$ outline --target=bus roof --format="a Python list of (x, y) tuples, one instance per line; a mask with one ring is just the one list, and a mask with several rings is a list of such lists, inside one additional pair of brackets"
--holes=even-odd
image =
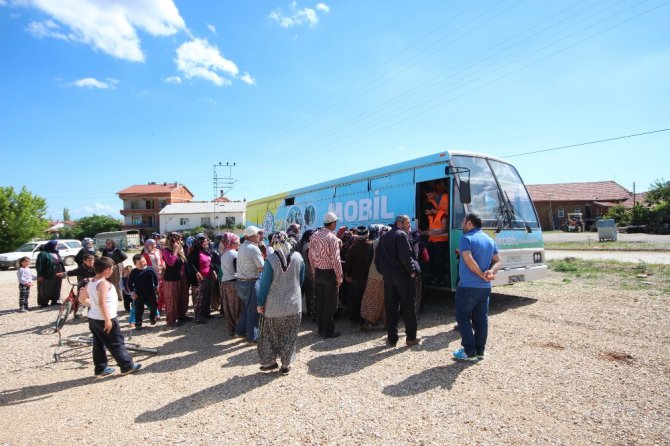
[(431, 165), (446, 163), (450, 160), (452, 156), (469, 156), (480, 157), (494, 160), (509, 164), (509, 162), (492, 156), (480, 153), (463, 151), (443, 151), (434, 154), (366, 171), (338, 178), (277, 194), (268, 197), (264, 197), (249, 201), (248, 205), (274, 200), (280, 197), (287, 197), (299, 195), (321, 189), (332, 187), (340, 186), (373, 177), (383, 176), (398, 172), (409, 170)]

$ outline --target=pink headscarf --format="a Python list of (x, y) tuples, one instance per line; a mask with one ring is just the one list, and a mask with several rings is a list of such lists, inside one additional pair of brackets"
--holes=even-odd
[(235, 244), (239, 244), (240, 240), (239, 236), (233, 233), (224, 233), (222, 236), (220, 244), (223, 246), (223, 252), (225, 252), (231, 249), (232, 249)]

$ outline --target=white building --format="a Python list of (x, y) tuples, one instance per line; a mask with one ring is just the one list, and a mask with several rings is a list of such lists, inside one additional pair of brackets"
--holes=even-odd
[(246, 220), (246, 201), (228, 201), (226, 202), (191, 202), (170, 204), (165, 206), (159, 213), (159, 226), (161, 234), (166, 234), (170, 232), (189, 230), (201, 226), (212, 228), (233, 228), (240, 224), (244, 224)]

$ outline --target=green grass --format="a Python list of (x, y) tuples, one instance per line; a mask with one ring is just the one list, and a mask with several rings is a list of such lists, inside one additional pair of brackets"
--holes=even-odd
[(670, 251), (670, 243), (631, 242), (610, 241), (600, 242), (597, 240), (591, 240), (576, 242), (545, 242), (545, 249), (564, 250), (585, 250), (608, 251)]
[(649, 264), (644, 262), (634, 263), (628, 263), (606, 260), (587, 260), (572, 258), (553, 260), (547, 262), (551, 270), (566, 274), (562, 282), (569, 282), (577, 278), (588, 279), (606, 280), (606, 276), (615, 276), (624, 280), (619, 286), (627, 290), (638, 290), (643, 289), (653, 290), (670, 296), (670, 265)]

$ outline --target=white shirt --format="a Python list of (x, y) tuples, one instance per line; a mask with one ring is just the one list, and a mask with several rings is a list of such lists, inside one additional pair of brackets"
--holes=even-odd
[(87, 314), (89, 319), (101, 320), (105, 320), (100, 309), (97, 288), (98, 284), (103, 283), (103, 287), (105, 284), (109, 287), (104, 304), (110, 319), (117, 317), (117, 311), (118, 299), (115, 287), (109, 282), (104, 279), (101, 279), (97, 281), (92, 281), (87, 284), (87, 289), (89, 297), (90, 308)]
[(38, 278), (36, 276), (32, 274), (32, 272), (29, 267), (24, 268), (22, 267), (17, 270), (17, 277), (20, 283), (24, 285), (26, 285), (30, 284), (35, 280)]
[(229, 281), (235, 279), (237, 275), (234, 264), (234, 260), (237, 258), (238, 252), (235, 250), (227, 250), (221, 257), (221, 267), (222, 275), (221, 280), (222, 282)]

